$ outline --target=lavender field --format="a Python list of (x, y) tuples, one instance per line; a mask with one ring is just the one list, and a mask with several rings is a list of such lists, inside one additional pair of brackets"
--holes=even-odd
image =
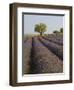
[(34, 74), (49, 73), (62, 73), (63, 71), (63, 34), (57, 33), (59, 34), (52, 34), (40, 36), (33, 36), (24, 41), (24, 59), (23, 66), (24, 64), (23, 74)]

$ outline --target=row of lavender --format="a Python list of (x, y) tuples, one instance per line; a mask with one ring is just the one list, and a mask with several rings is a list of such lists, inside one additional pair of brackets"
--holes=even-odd
[(50, 52), (52, 52), (56, 55), (62, 60), (63, 60), (63, 46), (57, 44), (53, 42), (51, 42), (41, 37), (39, 37), (39, 39), (43, 44), (44, 45), (50, 50), (52, 51)]
[(21, 74), (27, 73), (27, 75), (30, 71), (31, 65), (30, 67), (31, 59), (31, 55), (32, 43), (32, 38), (29, 39), (24, 42), (24, 56), (23, 54), (24, 58), (23, 56), (24, 61), (23, 59), (22, 64), (23, 68), (22, 66), (22, 71), (23, 73)]
[(63, 34), (61, 33), (57, 34), (51, 34), (47, 36), (43, 36), (43, 38), (50, 41), (51, 42), (53, 42), (59, 45), (63, 45)]
[(33, 52), (34, 54), (32, 60), (31, 59), (32, 65), (32, 72), (30, 72), (35, 74), (36, 73), (58, 73), (63, 71), (63, 64), (62, 60), (61, 60), (53, 53), (49, 50), (48, 49), (48, 48), (43, 45), (38, 39), (39, 38), (35, 37), (33, 39)]

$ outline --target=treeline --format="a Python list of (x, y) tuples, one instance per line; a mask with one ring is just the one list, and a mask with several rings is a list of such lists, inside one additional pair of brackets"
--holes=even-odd
[(53, 33), (63, 33), (63, 28), (60, 28), (60, 31), (56, 30), (53, 31)]

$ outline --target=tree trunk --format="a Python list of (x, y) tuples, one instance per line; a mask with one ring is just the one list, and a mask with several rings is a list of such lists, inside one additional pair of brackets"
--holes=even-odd
[(40, 33), (41, 37), (43, 33), (41, 31)]

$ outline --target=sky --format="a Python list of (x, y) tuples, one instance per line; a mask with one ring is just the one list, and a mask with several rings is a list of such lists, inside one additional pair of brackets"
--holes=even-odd
[(35, 30), (35, 25), (41, 23), (42, 23), (46, 24), (47, 28), (47, 31), (44, 33), (48, 34), (51, 33), (55, 30), (59, 30), (57, 31), (61, 30), (59, 29), (63, 27), (63, 18), (64, 16), (48, 15), (28, 15), (24, 14), (24, 34), (39, 34), (33, 30)]

